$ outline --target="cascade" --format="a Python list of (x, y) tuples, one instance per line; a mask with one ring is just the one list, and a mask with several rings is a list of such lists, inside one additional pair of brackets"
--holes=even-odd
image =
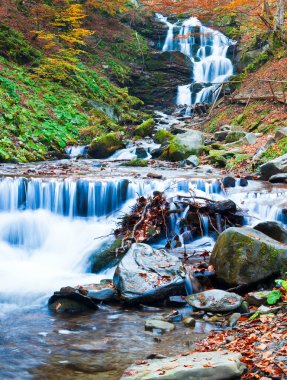
[[(139, 180), (117, 180), (95, 181), (84, 179), (58, 179), (3, 177), (0, 181), (0, 301), (2, 311), (12, 306), (38, 304), (41, 300), (46, 301), (47, 297), (52, 291), (68, 284), (72, 286), (87, 283), (97, 283), (101, 277), (112, 276), (112, 273), (99, 275), (88, 273), (89, 259), (96, 251), (109, 242), (118, 217), (129, 210), (138, 195), (151, 195), (154, 190), (165, 191), (167, 197), (170, 201), (179, 194), (193, 194), (217, 200), (229, 198), (233, 200), (244, 209), (248, 209), (251, 218), (246, 218), (246, 224), (252, 225), (265, 219), (287, 222), (286, 215), (282, 209), (287, 209), (284, 203), (287, 193), (286, 188), (254, 189), (251, 185), (244, 189), (237, 187), (226, 192), (221, 188), (221, 182), (217, 180), (187, 179), (172, 179), (163, 181)], [(212, 247), (214, 240), (208, 234), (208, 219), (203, 216), (202, 221), (204, 236), (196, 241), (192, 235), (182, 235), (181, 240), (186, 244), (191, 244), (194, 250), (201, 250), (203, 245)], [(179, 234), (179, 217), (175, 214), (170, 217), (170, 226), (175, 233)]]
[(201, 103), (210, 103), (217, 97), (219, 85), (228, 80), (233, 74), (233, 66), (231, 60), (227, 57), (229, 48), (237, 43), (231, 40), (220, 32), (204, 26), (201, 23), (197, 18), (192, 17), (184, 21), (183, 23), (177, 22), (173, 24), (168, 21), (167, 17), (157, 14), (156, 16), (158, 20), (166, 25), (168, 29), (165, 41), (161, 51), (179, 51), (190, 58), (193, 68), (192, 83), (178, 87), (177, 105), (183, 105), (190, 106)]
[(77, 158), (79, 156), (83, 156), (87, 154), (87, 146), (67, 146), (65, 149), (66, 153), (72, 158)]

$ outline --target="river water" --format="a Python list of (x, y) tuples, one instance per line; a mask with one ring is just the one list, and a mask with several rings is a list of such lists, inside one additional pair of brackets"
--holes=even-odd
[[(145, 311), (117, 306), (102, 305), (100, 311), (80, 316), (62, 316), (51, 314), (47, 308), (48, 297), (62, 286), (92, 283), (98, 283), (101, 278), (112, 278), (112, 271), (98, 275), (87, 273), (89, 266), (89, 258), (108, 238), (94, 239), (109, 234), (115, 226), (119, 213), (127, 211), (138, 194), (151, 194), (155, 190), (166, 190), (166, 196), (171, 197), (177, 192), (185, 193), (189, 191), (215, 199), (231, 198), (241, 207), (249, 210), (250, 218), (246, 218), (246, 224), (254, 224), (260, 219), (286, 220), (284, 211), (287, 187), (250, 182), (248, 187), (244, 188), (238, 186), (227, 191), (223, 191), (217, 178), (207, 178), (204, 169), (198, 171), (170, 170), (165, 172), (166, 180), (147, 180), (145, 169), (135, 169), (136, 178), (124, 172), (120, 173), (121, 178), (111, 180), (106, 172), (105, 180), (99, 168), (94, 166), (95, 162), (91, 160), (77, 162), (78, 168), (82, 167), (81, 175), (72, 175), (67, 178), (23, 177), (20, 169), (11, 176), (11, 166), (2, 165), (2, 172), (6, 174), (0, 181), (0, 332), (1, 379), (119, 379), (125, 368), (135, 360), (155, 352), (165, 354), (177, 353), (188, 350), (190, 344), (208, 332), (211, 326), (199, 322), (194, 330), (180, 327), (170, 334), (158, 336), (144, 330), (144, 321), (151, 315), (161, 314), (172, 310)], [(37, 171), (44, 164), (48, 174), (55, 163), (24, 165), (23, 170)]]

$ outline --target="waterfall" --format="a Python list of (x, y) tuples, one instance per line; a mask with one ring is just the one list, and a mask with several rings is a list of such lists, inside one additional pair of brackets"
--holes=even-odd
[[(138, 195), (152, 195), (154, 190), (165, 191), (166, 197), (171, 201), (180, 194), (201, 196), (216, 200), (231, 198), (240, 206), (258, 219), (247, 218), (245, 223), (253, 225), (260, 219), (278, 220), (286, 223), (286, 217), (282, 210), (287, 208), (285, 203), (287, 188), (253, 189), (251, 185), (247, 188), (236, 187), (226, 193), (221, 187), (221, 182), (217, 180), (188, 179), (171, 179), (163, 181), (149, 180), (112, 180), (94, 181), (90, 179), (59, 179), (4, 177), (0, 181), (0, 303), (1, 309), (34, 304), (39, 304), (40, 300), (46, 301), (48, 295), (55, 290), (67, 285), (73, 286), (86, 283), (98, 283), (100, 276), (86, 272), (90, 267), (89, 258), (99, 249), (113, 240), (112, 232), (116, 225), (118, 216), (128, 212)], [(208, 218), (202, 217), (203, 238), (195, 241), (192, 234), (181, 237), (196, 250), (202, 250), (202, 245), (211, 247), (214, 242), (208, 235)], [(170, 217), (170, 226), (175, 233), (180, 235), (179, 217), (175, 214)], [(101, 276), (112, 276), (112, 272)]]
[(87, 146), (67, 146), (65, 149), (66, 153), (72, 158), (77, 158), (75, 157), (87, 155)]
[(220, 32), (204, 26), (201, 23), (197, 18), (192, 17), (184, 21), (180, 26), (179, 22), (173, 24), (168, 21), (167, 17), (157, 14), (157, 19), (168, 27), (167, 35), (161, 51), (179, 51), (190, 58), (193, 66), (192, 83), (178, 87), (177, 105), (182, 105), (191, 106), (201, 103), (211, 103), (218, 95), (219, 85), (227, 81), (233, 74), (233, 65), (231, 61), (227, 56), (229, 48), (237, 43), (231, 40)]

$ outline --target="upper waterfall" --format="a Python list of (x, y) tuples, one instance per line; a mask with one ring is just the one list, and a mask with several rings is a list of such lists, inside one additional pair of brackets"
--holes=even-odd
[(210, 103), (217, 97), (219, 85), (227, 81), (233, 74), (233, 65), (231, 61), (227, 56), (229, 48), (237, 43), (230, 39), (220, 32), (204, 26), (201, 23), (197, 18), (193, 17), (186, 20), (182, 23), (178, 22), (174, 23), (169, 22), (167, 18), (157, 13), (157, 19), (168, 27), (167, 35), (161, 51), (179, 51), (190, 58), (193, 66), (192, 83), (178, 87), (177, 104), (191, 106), (200, 103)]

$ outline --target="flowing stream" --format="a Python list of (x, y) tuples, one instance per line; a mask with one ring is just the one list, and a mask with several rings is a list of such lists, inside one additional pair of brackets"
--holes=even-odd
[(230, 39), (218, 31), (212, 29), (205, 26), (196, 18), (192, 17), (182, 22), (170, 23), (167, 17), (157, 14), (158, 20), (165, 24), (168, 28), (166, 38), (161, 51), (179, 51), (191, 59), (192, 67), (192, 83), (178, 87), (177, 104), (180, 105), (192, 106), (201, 103), (211, 103), (218, 95), (219, 85), (227, 81), (233, 74), (233, 65), (228, 56), (229, 49), (237, 43)]
[[(286, 222), (283, 202), (287, 194), (287, 187), (265, 186), (252, 181), (247, 188), (236, 187), (224, 193), (218, 180), (191, 179), (137, 180), (130, 178), (115, 180), (69, 179), (2, 177), (0, 184), (0, 333), (1, 379), (119, 379), (125, 368), (132, 362), (154, 352), (165, 354), (179, 353), (187, 349), (195, 340), (208, 332), (211, 327), (207, 323), (198, 322), (194, 330), (180, 329), (158, 338), (152, 333), (144, 331), (144, 321), (151, 315), (160, 314), (165, 310), (129, 310), (124, 306), (102, 306), (97, 312), (79, 316), (55, 316), (47, 310), (48, 297), (62, 286), (100, 282), (100, 278), (112, 278), (113, 270), (99, 274), (88, 273), (89, 259), (101, 246), (111, 240), (110, 234), (116, 225), (117, 217), (128, 210), (137, 196), (151, 194), (155, 190), (166, 191), (166, 195), (170, 198), (179, 193), (185, 194), (191, 191), (195, 194), (217, 199), (232, 198), (243, 208), (248, 208), (252, 218), (246, 218), (246, 224), (255, 224), (261, 217)], [(202, 239), (192, 240), (187, 243), (195, 249), (203, 244), (212, 246), (214, 242), (208, 235), (208, 219), (203, 221), (205, 235)], [(177, 220), (173, 219), (170, 223), (176, 231)]]

